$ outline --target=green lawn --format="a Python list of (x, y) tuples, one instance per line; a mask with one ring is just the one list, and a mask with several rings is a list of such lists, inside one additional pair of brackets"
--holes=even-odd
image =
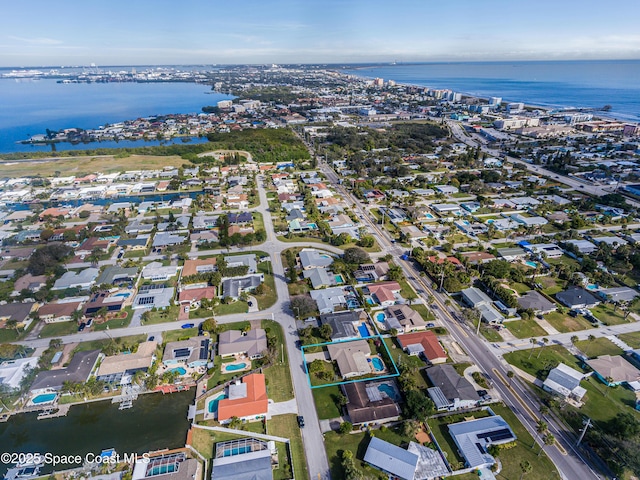
[(552, 296), (559, 292), (563, 290), (566, 282), (557, 278), (549, 276), (544, 277), (540, 276), (536, 278), (536, 283), (540, 283), (543, 287), (543, 292), (548, 295)]
[(264, 222), (263, 218), (262, 213), (258, 212), (254, 212), (252, 213), (253, 219), (253, 225), (254, 231), (262, 230), (266, 229), (264, 227)]
[(127, 327), (131, 321), (132, 316), (132, 312), (129, 306), (124, 310), (127, 314), (127, 316), (123, 318), (114, 318), (105, 322), (99, 323), (94, 323), (92, 328), (96, 331), (101, 331), (109, 329), (114, 329)]
[(581, 316), (573, 317), (557, 311), (544, 315), (544, 318), (555, 328), (560, 332), (563, 333), (586, 330), (587, 329), (594, 328), (592, 324), (583, 317)]
[(620, 310), (614, 311), (613, 307), (607, 304), (607, 305), (602, 304), (590, 309), (590, 310), (596, 318), (608, 326), (621, 324), (626, 323), (630, 323), (630, 321), (624, 319), (624, 314), (622, 314)]
[(610, 355), (614, 356), (624, 354), (623, 350), (604, 337), (599, 337), (592, 340), (584, 340), (576, 342), (575, 346), (583, 352), (587, 356), (590, 358), (594, 358), (603, 355)]
[(263, 273), (264, 275), (264, 282), (265, 290), (263, 294), (255, 294), (253, 295), (257, 300), (259, 308), (262, 310), (269, 308), (275, 304), (277, 300), (277, 292), (275, 286), (275, 281), (272, 273), (270, 260), (269, 262), (262, 262), (258, 264), (258, 272)]
[(341, 415), (340, 407), (337, 405), (336, 400), (341, 394), (339, 386), (327, 386), (329, 387), (317, 388), (312, 390), (318, 416), (319, 419), (328, 419), (340, 417)]
[(230, 314), (245, 313), (248, 311), (248, 306), (246, 302), (241, 300), (237, 300), (237, 301), (226, 304), (222, 303), (214, 307), (215, 314), (221, 316)]
[(74, 349), (74, 353), (81, 351), (88, 351), (97, 349), (101, 350), (103, 348), (108, 344), (114, 340), (117, 344), (138, 344), (146, 340), (147, 336), (143, 334), (139, 334), (141, 335), (136, 335), (124, 337), (120, 337), (115, 339), (106, 338), (92, 341), (79, 343)]
[(179, 306), (172, 305), (163, 310), (150, 311), (149, 319), (141, 322), (144, 325), (158, 324), (163, 323), (176, 321), (178, 317), (179, 311)]
[(503, 339), (499, 332), (494, 328), (490, 326), (483, 324), (480, 328), (480, 332), (482, 336), (490, 342), (502, 342)]
[[(307, 478), (308, 476), (303, 445), (300, 430), (297, 424), (296, 415), (291, 414), (289, 415), (282, 415), (274, 416), (268, 421), (267, 428), (269, 434), (282, 437), (289, 438), (290, 442), (292, 459), (295, 478)], [(274, 480), (289, 478), (293, 477), (286, 477), (276, 470), (274, 473)], [(279, 456), (281, 459), (284, 452), (279, 451)], [(281, 467), (279, 470), (283, 470)]]
[(161, 334), (163, 343), (173, 342), (181, 339), (185, 339), (193, 337), (198, 334), (198, 328), (194, 327), (194, 328), (174, 330), (164, 332)]
[(268, 335), (274, 335), (277, 339), (277, 344), (276, 349), (278, 353), (276, 362), (264, 370), (268, 394), (269, 398), (277, 402), (286, 401), (294, 398), (293, 388), (287, 353), (285, 343), (284, 333), (282, 328), (277, 322), (270, 320), (262, 320), (261, 327), (267, 331)]
[(559, 265), (564, 264), (568, 266), (572, 266), (576, 271), (580, 271), (581, 267), (580, 263), (576, 260), (566, 255), (557, 258), (547, 259), (547, 262), (552, 265)]
[[(60, 322), (45, 324), (40, 333), (40, 337), (58, 337), (72, 334), (77, 332), (78, 327), (75, 321), (68, 321), (66, 322)], [(15, 338), (11, 339), (15, 341)]]
[(417, 303), (415, 304), (410, 305), (411, 308), (420, 314), (423, 319), (424, 320), (428, 322), (432, 322), (435, 318), (432, 312), (428, 309), (426, 305), (419, 303)]
[(515, 290), (521, 295), (531, 290), (531, 288), (527, 285), (523, 283), (515, 282), (511, 282), (513, 283), (509, 283), (509, 287)]
[(618, 335), (619, 339), (625, 342), (630, 346), (635, 349), (640, 348), (640, 332), (630, 332), (632, 333), (627, 333)]
[[(329, 460), (331, 472), (331, 477), (335, 479), (345, 479), (345, 473), (341, 465), (340, 458), (342, 451), (349, 450), (354, 454), (356, 467), (364, 473), (364, 478), (373, 479), (386, 480), (389, 476), (363, 462), (364, 455), (370, 440), (369, 434), (364, 433), (342, 434), (335, 432), (329, 432), (325, 434), (325, 446)], [(400, 428), (383, 428), (373, 431), (376, 437), (398, 446), (407, 443), (413, 439), (403, 436), (400, 432)]]
[(636, 411), (633, 407), (635, 403), (635, 394), (630, 390), (621, 386), (615, 387), (608, 387), (594, 377), (588, 377), (588, 379), (580, 383), (587, 390), (587, 394), (584, 398), (585, 404), (581, 407), (579, 411), (582, 415), (586, 415), (596, 422), (606, 422), (615, 417), (617, 413), (624, 412), (633, 412), (640, 422), (640, 412)]
[(543, 380), (545, 379), (549, 369), (554, 367), (559, 363), (563, 363), (582, 372), (579, 360), (566, 349), (559, 345), (551, 345), (543, 348), (529, 349), (511, 352), (504, 354), (504, 359), (511, 364), (530, 374)]
[(546, 331), (534, 320), (515, 320), (517, 321), (505, 322), (504, 324), (507, 329), (514, 335), (518, 338), (523, 339), (534, 337), (543, 336), (547, 335)]

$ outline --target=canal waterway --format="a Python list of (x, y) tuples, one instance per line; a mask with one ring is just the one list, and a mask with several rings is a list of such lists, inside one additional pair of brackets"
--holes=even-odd
[[(118, 410), (118, 404), (112, 404), (110, 400), (72, 406), (66, 417), (37, 420), (37, 413), (13, 415), (6, 423), (0, 423), (0, 452), (36, 453), (44, 454), (49, 452), (55, 455), (85, 455), (89, 453), (99, 453), (104, 449), (113, 448), (121, 455), (135, 453), (139, 453), (166, 448), (178, 448), (184, 446), (189, 425), (187, 418), (188, 408), (193, 401), (194, 393), (189, 391), (165, 395), (158, 393), (141, 395), (134, 403), (132, 408), (125, 410)], [(60, 465), (55, 469), (74, 468), (82, 465)], [(6, 472), (7, 465), (0, 465), (0, 476)], [(41, 473), (49, 473), (52, 469), (44, 467)]]

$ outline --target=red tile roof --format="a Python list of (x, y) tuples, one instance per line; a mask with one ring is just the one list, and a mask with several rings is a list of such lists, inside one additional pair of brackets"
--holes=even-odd
[(442, 359), (446, 360), (447, 356), (433, 331), (424, 331), (422, 332), (417, 332), (408, 334), (400, 335), (397, 338), (403, 348), (405, 348), (409, 345), (420, 344), (424, 347), (424, 355), (431, 361)]
[(247, 386), (247, 397), (230, 400), (232, 399), (223, 399), (218, 402), (218, 421), (222, 422), (235, 416), (241, 418), (246, 417), (263, 415), (267, 413), (268, 409), (268, 399), (266, 391), (266, 386), (264, 374), (251, 374), (244, 377), (242, 380)]

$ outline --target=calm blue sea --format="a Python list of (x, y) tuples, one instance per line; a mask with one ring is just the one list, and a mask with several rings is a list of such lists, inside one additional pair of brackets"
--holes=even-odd
[[(59, 84), (55, 80), (43, 79), (31, 81), (8, 79), (0, 79), (0, 152), (35, 151), (49, 151), (52, 147), (24, 145), (16, 143), (39, 133), (44, 133), (46, 129), (55, 130), (76, 127), (87, 129), (96, 128), (104, 124), (154, 115), (177, 113), (199, 113), (204, 105), (215, 105), (220, 100), (233, 97), (211, 92), (211, 86), (189, 83), (127, 83)], [(68, 143), (58, 144), (57, 149), (84, 149), (99, 146), (103, 147), (158, 144), (158, 142), (103, 142), (92, 144), (74, 146)]]
[(626, 61), (558, 61), (450, 63), (402, 64), (350, 69), (344, 72), (366, 77), (379, 77), (385, 80), (394, 80), (399, 83), (425, 86), (435, 88), (446, 88), (463, 93), (485, 98), (493, 96), (500, 97), (507, 101), (520, 101), (533, 105), (556, 107), (578, 107), (601, 108), (605, 105), (612, 105), (610, 115), (623, 120), (640, 121), (640, 60)]

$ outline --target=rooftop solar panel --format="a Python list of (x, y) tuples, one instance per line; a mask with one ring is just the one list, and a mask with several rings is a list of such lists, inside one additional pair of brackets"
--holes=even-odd
[(182, 358), (189, 357), (191, 352), (190, 349), (186, 348), (181, 348), (174, 350), (174, 358)]

